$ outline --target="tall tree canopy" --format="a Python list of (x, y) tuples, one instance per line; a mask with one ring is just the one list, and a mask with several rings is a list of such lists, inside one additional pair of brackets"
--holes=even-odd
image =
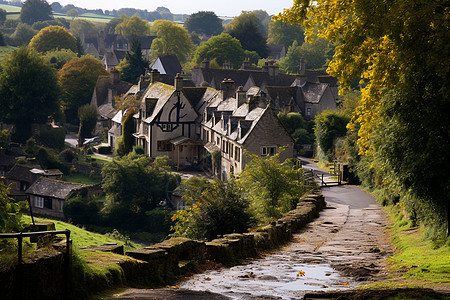
[(74, 36), (79, 37), (83, 34), (88, 34), (97, 33), (98, 29), (96, 25), (92, 22), (86, 20), (80, 19), (75, 19), (70, 22), (70, 31)]
[(269, 23), (268, 38), (268, 44), (281, 44), (287, 47), (291, 46), (294, 41), (297, 41), (298, 45), (302, 45), (304, 40), (304, 29), (301, 25), (297, 24), (286, 23), (279, 20), (277, 20)]
[(68, 49), (76, 53), (77, 51), (77, 43), (76, 38), (63, 27), (59, 26), (50, 26), (44, 28), (36, 35), (31, 40), (29, 46), (33, 48), (39, 52), (45, 52), (55, 50)]
[(133, 36), (137, 37), (145, 35), (148, 35), (150, 32), (150, 26), (148, 22), (149, 21), (144, 20), (137, 16), (127, 17), (129, 16), (123, 15), (121, 16), (122, 22), (116, 25), (115, 28), (115, 33), (117, 33), (127, 37), (133, 37)]
[(21, 9), (20, 16), (20, 20), (24, 23), (31, 25), (35, 22), (39, 21), (43, 21), (53, 19), (52, 13), (52, 9), (48, 2), (44, 0), (26, 0), (23, 5)]
[(74, 123), (78, 123), (78, 110), (81, 106), (90, 102), (94, 88), (99, 76), (105, 76), (109, 74), (107, 72), (99, 61), (88, 57), (83, 57), (79, 58), (73, 58), (64, 65), (62, 69), (58, 71), (59, 79), (63, 92), (62, 99), (63, 108), (68, 122)]
[(23, 142), (31, 136), (31, 127), (32, 123), (45, 123), (51, 115), (55, 114), (59, 108), (59, 86), (57, 81), (56, 72), (50, 65), (46, 64), (42, 57), (35, 51), (25, 47), (20, 48), (20, 49), (13, 51), (9, 58), (3, 61), (1, 68), (0, 79), (0, 118), (3, 122), (15, 125), (16, 131), (14, 138), (19, 141)]
[[(284, 10), (278, 17), (287, 22), (302, 23), (306, 28), (306, 38), (312, 37), (316, 31), (318, 35), (339, 44), (334, 57), (328, 68), (329, 73), (338, 77), (342, 87), (349, 87), (354, 79), (360, 76), (366, 84), (362, 91), (361, 103), (353, 117), (351, 129), (358, 130), (359, 153), (367, 160), (372, 161), (371, 170), (379, 177), (375, 181), (378, 187), (384, 187), (411, 199), (409, 209), (417, 214), (421, 211), (439, 218), (431, 223), (442, 225), (445, 218), (450, 219), (450, 179), (444, 172), (450, 168), (449, 145), (449, 127), (448, 114), (443, 113), (449, 110), (449, 81), (450, 60), (442, 58), (449, 56), (450, 45), (448, 41), (450, 8), (444, 1), (396, 0), (388, 2), (380, 1), (295, 0), (292, 8)], [(434, 204), (446, 209), (435, 210)]]
[(20, 46), (27, 45), (34, 36), (36, 35), (37, 31), (35, 30), (29, 25), (25, 23), (19, 23), (14, 32), (10, 37), (12, 41), (12, 43), (16, 46)]
[(158, 20), (153, 23), (152, 30), (157, 34), (157, 38), (153, 40), (151, 48), (152, 52), (155, 57), (165, 55), (171, 54), (175, 54), (181, 63), (185, 63), (189, 54), (190, 54), (193, 48), (193, 45), (189, 37), (187, 30), (180, 26), (170, 21), (164, 20)]
[(214, 12), (208, 11), (200, 11), (191, 15), (186, 19), (184, 23), (184, 27), (190, 32), (195, 32), (198, 34), (203, 34), (213, 36), (211, 35), (216, 35), (220, 34), (223, 30), (222, 21)]
[(245, 54), (243, 49), (238, 39), (234, 38), (227, 33), (222, 33), (221, 35), (212, 37), (206, 42), (202, 42), (200, 46), (196, 50), (193, 59), (195, 63), (201, 63), (204, 59), (215, 60), (220, 66), (226, 61), (232, 62), (234, 66), (240, 66), (244, 60)]
[(145, 71), (149, 66), (149, 62), (143, 57), (141, 48), (141, 44), (138, 38), (135, 37), (131, 39), (130, 51), (126, 53), (125, 59), (119, 64), (118, 69), (120, 72), (120, 76), (122, 80), (135, 84), (139, 81), (139, 76), (145, 73)]
[(230, 23), (226, 25), (226, 31), (232, 36), (238, 39), (241, 43), (243, 48), (250, 51), (255, 51), (263, 58), (267, 57), (267, 49), (266, 38), (263, 34), (260, 28), (260, 22), (258, 18), (254, 13), (250, 12), (243, 11), (240, 15), (234, 18)]

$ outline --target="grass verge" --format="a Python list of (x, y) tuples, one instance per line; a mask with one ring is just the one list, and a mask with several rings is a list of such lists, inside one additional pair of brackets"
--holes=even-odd
[(392, 223), (389, 227), (392, 241), (396, 249), (396, 253), (387, 260), (389, 276), (386, 280), (377, 282), (363, 287), (366, 288), (387, 288), (410, 287), (432, 288), (439, 290), (450, 291), (450, 245), (446, 245), (436, 248), (433, 242), (425, 238), (425, 229), (421, 227), (411, 227), (409, 222), (404, 220), (401, 208), (398, 204), (394, 206), (384, 207), (385, 212), (390, 218)]

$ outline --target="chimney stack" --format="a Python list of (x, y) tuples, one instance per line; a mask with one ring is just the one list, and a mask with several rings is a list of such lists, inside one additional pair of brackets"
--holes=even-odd
[(174, 82), (175, 87), (176, 92), (177, 91), (181, 91), (183, 88), (183, 79), (180, 75), (178, 72), (175, 78), (175, 84)]
[(299, 75), (304, 76), (306, 76), (306, 63), (304, 59), (300, 59), (299, 68)]
[(237, 106), (236, 108), (240, 107), (242, 104), (246, 103), (246, 92), (244, 91), (242, 86), (239, 86), (237, 91), (236, 94)]
[(205, 58), (201, 63), (201, 67), (205, 69), (209, 69), (210, 65), (210, 64), (209, 60)]
[(160, 74), (158, 70), (154, 69), (153, 68), (150, 74), (150, 83), (154, 83), (160, 81)]
[(221, 88), (223, 100), (230, 98), (233, 98), (235, 95), (235, 82), (231, 79), (224, 79), (221, 83)]
[(111, 81), (112, 84), (116, 84), (117, 83), (120, 81), (119, 71), (115, 69), (114, 69), (110, 71)]

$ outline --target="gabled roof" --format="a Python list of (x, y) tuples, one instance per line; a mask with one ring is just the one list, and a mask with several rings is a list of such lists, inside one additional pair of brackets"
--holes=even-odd
[(306, 84), (301, 88), (303, 93), (305, 102), (314, 103), (319, 103), (324, 93), (328, 87), (328, 84), (306, 82)]
[(110, 67), (114, 67), (118, 65), (119, 65), (119, 61), (115, 53), (111, 51), (109, 51), (105, 53), (103, 58), (102, 61), (104, 65)]
[(182, 72), (182, 68), (180, 63), (176, 55), (165, 55), (167, 56), (162, 56), (158, 57), (158, 58), (163, 66), (166, 73), (169, 74), (175, 75), (179, 73), (181, 74)]
[(291, 100), (296, 98), (296, 95), (297, 87), (284, 87), (266, 86), (265, 89), (266, 90), (268, 95), (271, 100), (271, 105), (274, 109), (276, 111), (280, 111), (287, 107), (290, 104)]
[(50, 179), (41, 177), (33, 184), (26, 191), (27, 194), (31, 194), (35, 195), (51, 197), (59, 199), (65, 199), (74, 191), (85, 186), (82, 184), (78, 184), (60, 181)]
[(159, 99), (156, 104), (150, 117), (144, 120), (148, 123), (151, 123), (159, 113), (175, 91), (175, 87), (160, 82), (156, 82), (149, 85), (142, 98), (143, 102), (147, 98)]
[(155, 38), (158, 38), (155, 36), (140, 36), (139, 39), (141, 43), (141, 49), (144, 50), (149, 50), (151, 47), (152, 43)]
[[(125, 94), (132, 86), (132, 84), (121, 80), (114, 82), (110, 76), (100, 77), (97, 81), (94, 92), (96, 95), (97, 107), (99, 107), (107, 103), (108, 103), (108, 98), (109, 90), (113, 91), (112, 92), (112, 96), (119, 96)], [(110, 110), (110, 107), (112, 107), (112, 102), (108, 108), (105, 107), (105, 113), (109, 114)]]
[(17, 164), (16, 163), (6, 175), (6, 178), (11, 180), (27, 182), (29, 183), (34, 182), (38, 177), (39, 179), (40, 175), (31, 172), (32, 167), (25, 166)]

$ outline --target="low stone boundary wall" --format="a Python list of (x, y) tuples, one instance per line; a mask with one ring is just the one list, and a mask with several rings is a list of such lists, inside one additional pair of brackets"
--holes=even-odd
[[(272, 249), (285, 243), (291, 239), (293, 234), (303, 227), (309, 222), (318, 216), (319, 212), (325, 205), (324, 197), (318, 192), (300, 199), (296, 208), (279, 220), (252, 232), (240, 234), (229, 234), (209, 242), (197, 241), (181, 237), (172, 238), (156, 245), (138, 250), (127, 251), (126, 255), (142, 261), (147, 262), (152, 270), (151, 274), (154, 280), (161, 284), (166, 284), (172, 281), (190, 267), (195, 265), (204, 263), (206, 259), (230, 266), (236, 264), (242, 259), (256, 257), (260, 251)], [(126, 279), (128, 274), (124, 271)]]

